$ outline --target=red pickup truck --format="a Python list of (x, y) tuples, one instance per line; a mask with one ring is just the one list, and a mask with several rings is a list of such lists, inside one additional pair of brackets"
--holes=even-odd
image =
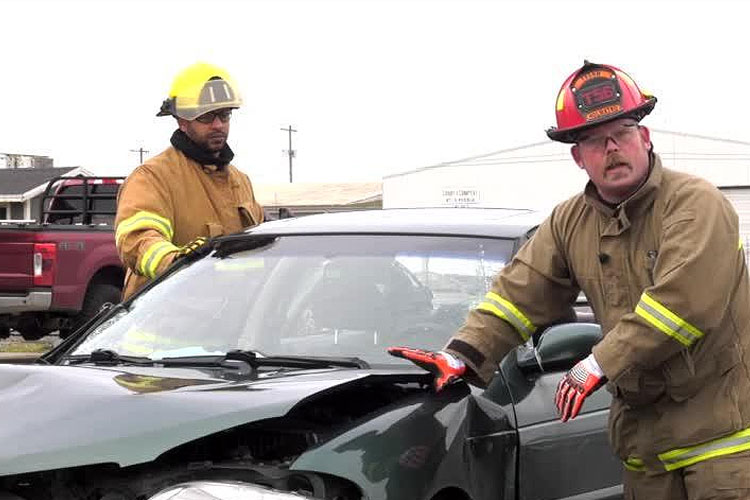
[(116, 207), (116, 195), (123, 181), (123, 177), (59, 177), (49, 182), (41, 203), (38, 221), (0, 221), (0, 338), (7, 337), (13, 328), (27, 340), (34, 340), (58, 329), (61, 337), (66, 337), (90, 318), (107, 302), (119, 303), (124, 274), (116, 249), (113, 224)]

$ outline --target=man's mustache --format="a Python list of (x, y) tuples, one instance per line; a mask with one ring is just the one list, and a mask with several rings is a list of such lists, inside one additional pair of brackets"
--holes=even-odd
[(608, 170), (614, 167), (621, 165), (625, 165), (630, 167), (630, 164), (626, 157), (618, 153), (612, 153), (608, 159), (607, 158), (606, 169)]

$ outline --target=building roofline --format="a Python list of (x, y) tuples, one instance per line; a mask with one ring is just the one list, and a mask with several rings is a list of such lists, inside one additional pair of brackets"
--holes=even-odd
[[(554, 141), (548, 140), (545, 141), (527, 144), (520, 146), (498, 150), (493, 152), (468, 157), (460, 159), (417, 168), (406, 171), (383, 176), (383, 179), (387, 179), (439, 168), (454, 166), (465, 163), (483, 159), (497, 155), (555, 143)], [(722, 138), (683, 132), (676, 132), (667, 130), (647, 127), (653, 132), (689, 138), (693, 138), (733, 144), (745, 146), (750, 146), (750, 142), (733, 139)], [(514, 161), (506, 163), (519, 163)]]
[(428, 170), (456, 165), (457, 164), (478, 160), (496, 155), (525, 149), (548, 144), (552, 141), (545, 141), (543, 142), (538, 142), (495, 151), (493, 152), (468, 157), (456, 160), (444, 162), (432, 165), (421, 167), (407, 171), (383, 176), (383, 179), (392, 178)]
[(750, 142), (733, 139), (723, 138), (691, 133), (669, 131), (667, 130), (648, 127), (652, 132), (656, 132), (661, 133), (684, 137), (701, 139), (740, 145), (746, 146), (750, 146)]
[[(18, 194), (10, 194), (0, 195), (0, 202), (13, 202), (22, 203), (44, 192), (49, 181), (46, 181), (41, 184), (25, 192)], [(62, 177), (72, 177), (80, 174), (87, 175), (91, 175), (91, 173), (82, 167), (53, 167), (61, 169), (69, 168), (71, 169), (61, 174)]]

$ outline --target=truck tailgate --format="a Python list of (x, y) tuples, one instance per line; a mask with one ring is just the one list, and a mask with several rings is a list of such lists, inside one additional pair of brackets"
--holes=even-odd
[(33, 243), (29, 242), (12, 243), (0, 241), (0, 291), (8, 293), (19, 292), (25, 292), (33, 286)]

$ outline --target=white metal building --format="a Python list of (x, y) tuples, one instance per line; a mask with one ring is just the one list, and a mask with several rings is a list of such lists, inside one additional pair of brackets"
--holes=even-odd
[[(444, 163), (383, 177), (383, 208), (457, 206), (500, 207), (520, 207), (547, 210), (561, 201), (581, 191), (587, 179), (585, 172), (578, 168), (569, 154), (570, 146), (550, 141), (497, 151), (487, 154)], [(750, 250), (750, 142), (732, 140), (650, 129), (655, 151), (660, 155), (665, 166), (705, 178), (719, 187), (734, 204), (740, 216), (742, 233), (746, 249)]]

